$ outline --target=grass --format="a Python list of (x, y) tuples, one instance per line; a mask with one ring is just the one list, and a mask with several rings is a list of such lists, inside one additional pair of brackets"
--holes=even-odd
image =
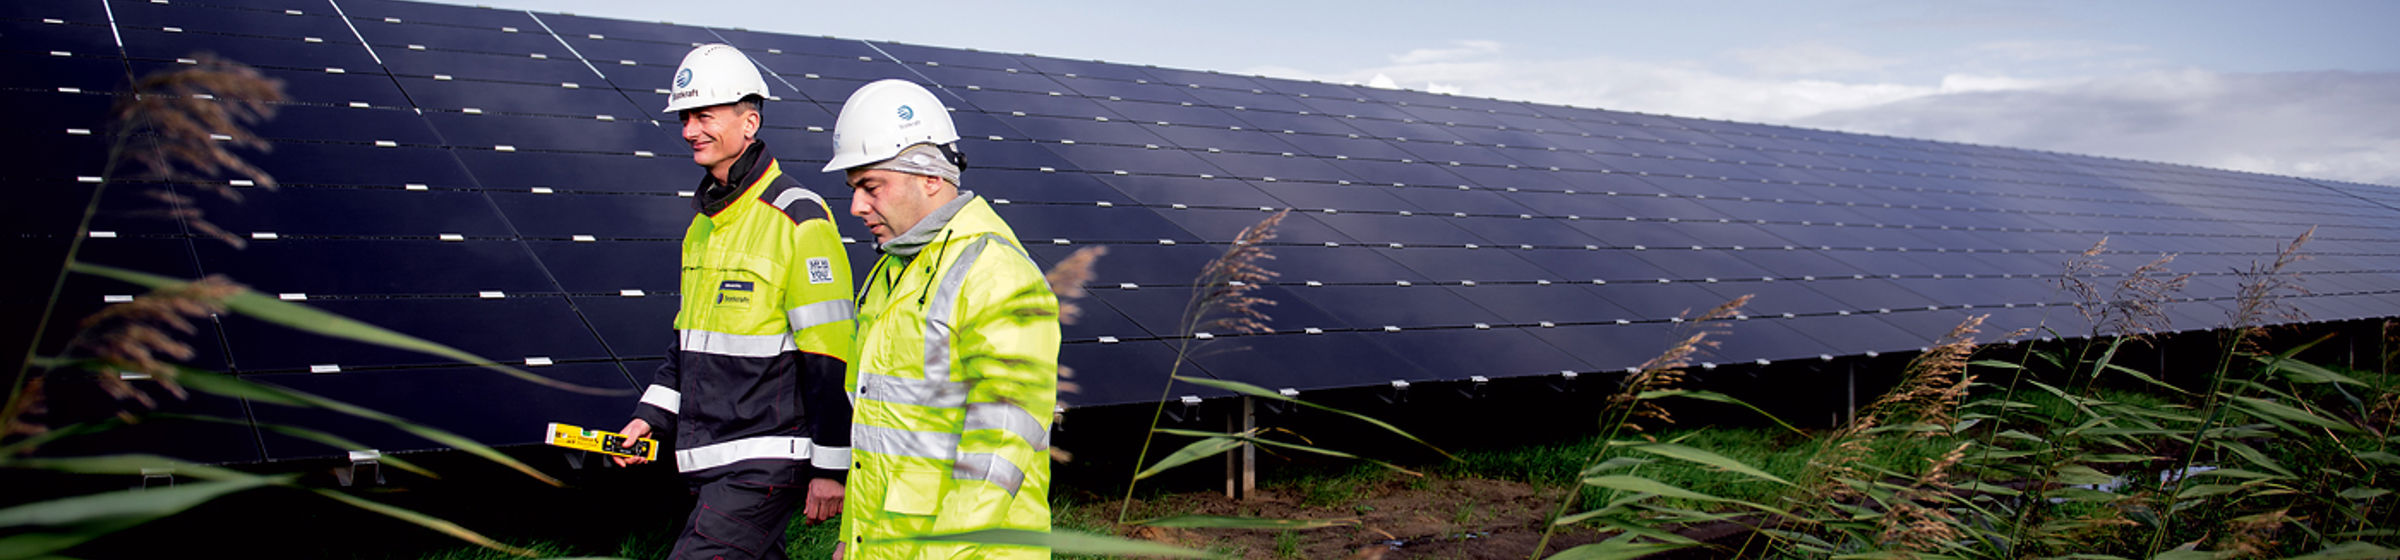
[[(666, 558), (671, 552), (679, 526), (626, 535), (612, 546), (589, 543), (569, 543), (552, 540), (537, 540), (508, 543), (534, 552), (539, 558), (572, 557)], [(838, 542), (838, 525), (831, 521), (811, 526), (796, 515), (788, 529), (787, 556), (793, 558), (829, 558)], [(421, 556), (418, 560), (517, 560), (521, 558), (496, 550), (479, 547), (459, 547), (437, 551)]]

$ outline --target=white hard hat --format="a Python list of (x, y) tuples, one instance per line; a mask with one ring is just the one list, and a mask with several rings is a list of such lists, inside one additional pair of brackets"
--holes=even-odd
[(724, 44), (708, 44), (696, 48), (687, 55), (672, 78), (668, 103), (663, 112), (676, 113), (685, 110), (737, 102), (752, 96), (768, 98), (767, 84), (752, 61), (732, 46)]
[(844, 104), (833, 129), (833, 153), (823, 171), (830, 172), (872, 164), (893, 158), (906, 148), (918, 144), (931, 144), (944, 148), (960, 139), (947, 109), (933, 93), (912, 82), (895, 79), (886, 79), (867, 84), (853, 93)]

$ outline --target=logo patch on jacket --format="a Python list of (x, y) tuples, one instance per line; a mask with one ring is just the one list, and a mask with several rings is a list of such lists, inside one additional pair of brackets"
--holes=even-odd
[(721, 305), (726, 304), (748, 304), (754, 292), (754, 283), (750, 281), (723, 281), (720, 285), (716, 303)]
[(830, 283), (834, 281), (829, 258), (823, 257), (814, 257), (806, 259), (806, 265), (810, 284), (819, 284)]

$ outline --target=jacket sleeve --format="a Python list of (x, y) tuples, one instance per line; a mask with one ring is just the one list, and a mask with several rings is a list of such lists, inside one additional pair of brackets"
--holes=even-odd
[(678, 368), (680, 349), (680, 337), (676, 342), (671, 344), (667, 350), (665, 362), (654, 372), (652, 382), (644, 391), (633, 412), (633, 418), (644, 420), (652, 427), (652, 439), (665, 440), (675, 434), (676, 426), (675, 421), (680, 405), (680, 372)]
[(1049, 435), (1057, 388), (1057, 354), (1060, 341), (1057, 301), (1039, 269), (1015, 245), (995, 238), (968, 275), (962, 294), (952, 356), (954, 367), (970, 385), (954, 468), (955, 489), (943, 497), (935, 527), (983, 527), (1011, 510), (1009, 505), (1025, 485), (1048, 485)]
[(849, 264), (828, 209), (816, 202), (828, 218), (803, 220), (794, 234), (791, 262), (787, 263), (783, 306), (792, 335), (800, 351), (797, 368), (800, 406), (805, 415), (803, 430), (812, 438), (811, 460), (812, 477), (845, 480), (850, 464), (850, 440), (852, 409), (844, 388), (847, 365), (855, 356), (855, 305)]

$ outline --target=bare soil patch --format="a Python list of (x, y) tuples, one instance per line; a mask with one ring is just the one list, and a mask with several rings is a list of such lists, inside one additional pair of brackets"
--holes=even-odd
[[(1348, 482), (1349, 487), (1327, 489), (1322, 485), (1344, 482), (1317, 482), (1258, 489), (1252, 498), (1237, 501), (1216, 493), (1181, 493), (1136, 501), (1134, 512), (1166, 512), (1289, 519), (1344, 520), (1344, 525), (1296, 531), (1258, 530), (1134, 528), (1129, 536), (1253, 558), (1448, 558), (1477, 559), (1526, 558), (1540, 538), (1545, 519), (1555, 510), (1558, 488), (1538, 488), (1526, 483), (1476, 478), (1394, 478)], [(1587, 528), (1563, 527), (1548, 546), (1550, 553), (1599, 540), (1603, 536)], [(1097, 516), (1114, 516), (1115, 502), (1085, 505)]]

